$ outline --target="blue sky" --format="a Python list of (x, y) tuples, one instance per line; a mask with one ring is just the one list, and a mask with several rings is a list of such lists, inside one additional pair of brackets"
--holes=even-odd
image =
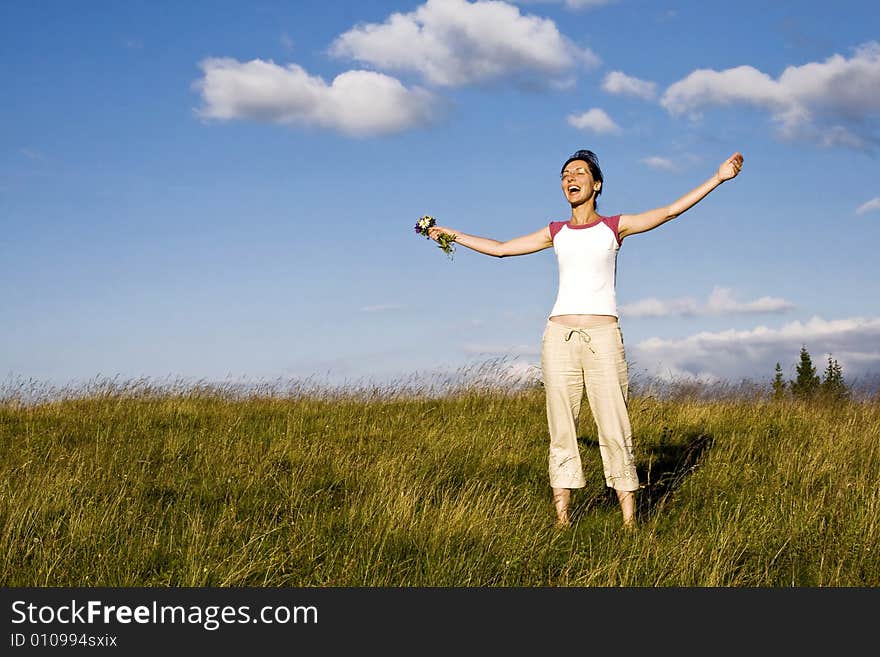
[(3, 102), (0, 106), (0, 376), (66, 385), (99, 377), (210, 380), (318, 380), (336, 384), (397, 381), (497, 361), (502, 375), (534, 376), (542, 331), (556, 294), (557, 268), (553, 250), (499, 260), (459, 247), (452, 262), (411, 227), (425, 213), (460, 231), (505, 241), (570, 215), (558, 182), (559, 166), (572, 151), (588, 147), (598, 153), (606, 182), (598, 207), (602, 214), (633, 213), (668, 204), (712, 175), (721, 161), (737, 150), (745, 155), (745, 170), (678, 219), (624, 241), (618, 257), (618, 306), (631, 372), (706, 380), (770, 379), (777, 360), (791, 378), (803, 343), (820, 371), (830, 353), (852, 380), (880, 372), (880, 190), (877, 155), (880, 120), (880, 22), (872, 2), (653, 2), (585, 0), (517, 2), (306, 2), (5, 2), (0, 9)]

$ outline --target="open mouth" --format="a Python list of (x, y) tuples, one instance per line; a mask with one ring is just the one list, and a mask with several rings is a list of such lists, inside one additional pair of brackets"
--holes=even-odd
[(569, 194), (570, 193), (576, 193), (580, 191), (580, 187), (575, 185), (572, 185), (568, 187)]

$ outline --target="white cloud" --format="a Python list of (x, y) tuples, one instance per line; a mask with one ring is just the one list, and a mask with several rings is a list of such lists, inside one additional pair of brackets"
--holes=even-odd
[(722, 382), (724, 378), (711, 372), (705, 371), (693, 372), (681, 369), (671, 364), (665, 363), (662, 367), (658, 367), (652, 374), (657, 380), (667, 382), (687, 382), (707, 384), (709, 385)]
[(710, 294), (705, 304), (701, 305), (691, 297), (664, 300), (649, 298), (620, 306), (619, 311), (621, 316), (632, 318), (675, 316), (742, 314), (767, 313), (781, 313), (794, 308), (794, 304), (783, 299), (766, 296), (747, 302), (736, 301), (731, 290), (717, 285)]
[(641, 162), (650, 167), (661, 170), (675, 171), (677, 167), (670, 159), (658, 156), (651, 156), (642, 159)]
[(370, 313), (379, 312), (383, 312), (399, 310), (403, 307), (398, 304), (385, 303), (387, 304), (382, 304), (370, 305), (362, 307), (360, 311)]
[(464, 0), (429, 0), (410, 13), (394, 13), (383, 23), (359, 24), (336, 39), (329, 50), (333, 55), (352, 58), (379, 68), (415, 72), (432, 84), (443, 86), (458, 86), (509, 78), (523, 82), (564, 86), (578, 65), (597, 67), (600, 59), (588, 48), (580, 48), (561, 34), (552, 20), (523, 14), (512, 4), (495, 0), (468, 2)]
[(628, 76), (619, 71), (612, 71), (605, 76), (602, 85), (602, 89), (609, 93), (617, 95), (626, 95), (638, 97), (647, 100), (653, 100), (656, 96), (656, 83), (639, 79), (634, 77)]
[(667, 89), (659, 102), (672, 114), (696, 114), (704, 107), (742, 104), (755, 106), (769, 111), (782, 136), (791, 139), (810, 139), (824, 146), (840, 146), (864, 149), (877, 140), (872, 131), (880, 108), (880, 95), (876, 91), (880, 86), (880, 42), (874, 41), (858, 47), (850, 59), (835, 53), (823, 62), (812, 62), (799, 66), (790, 66), (777, 78), (746, 65), (719, 71), (708, 69), (696, 70)]
[(727, 379), (746, 377), (768, 378), (772, 376), (775, 363), (780, 362), (784, 372), (794, 371), (802, 345), (806, 346), (818, 371), (822, 370), (830, 355), (840, 363), (846, 379), (880, 370), (880, 353), (877, 348), (880, 338), (880, 318), (850, 318), (838, 320), (828, 320), (815, 316), (805, 323), (796, 321), (775, 329), (759, 326), (753, 329), (698, 333), (684, 338), (674, 339), (650, 338), (627, 348), (627, 359), (657, 375), (679, 375), (686, 372), (693, 376), (711, 376)]
[(875, 197), (858, 207), (855, 214), (861, 215), (873, 211), (880, 209), (880, 197)]
[(622, 317), (633, 318), (659, 317), (677, 315), (687, 316), (696, 315), (699, 311), (699, 305), (693, 298), (685, 297), (677, 299), (663, 300), (655, 298), (647, 298), (628, 304), (621, 305), (618, 310)]
[(583, 130), (589, 130), (598, 134), (616, 134), (621, 131), (620, 127), (609, 117), (607, 113), (598, 108), (593, 108), (579, 115), (572, 114), (567, 117), (567, 122), (574, 127)]
[(208, 58), (199, 64), (205, 75), (193, 84), (200, 91), (204, 105), (198, 112), (203, 118), (223, 120), (246, 119), (285, 124), (302, 124), (335, 130), (348, 135), (362, 137), (398, 132), (427, 124), (434, 119), (436, 104), (430, 93), (418, 88), (407, 89), (395, 78), (373, 71), (351, 70), (338, 75), (329, 85), (320, 77), (310, 75), (298, 65), (292, 64), (282, 67), (271, 61), (257, 60), (242, 62), (229, 58)]
[(45, 158), (40, 152), (33, 149), (27, 148), (22, 148), (18, 151), (28, 159), (36, 162), (43, 161)]
[(589, 9), (604, 6), (612, 3), (616, 0), (564, 0), (564, 3), (567, 8), (576, 10), (581, 9)]
[(518, 4), (530, 5), (531, 4), (563, 4), (566, 8), (571, 10), (592, 9), (608, 5), (618, 0), (512, 0)]
[(706, 307), (706, 312), (710, 314), (732, 314), (755, 313), (775, 313), (784, 312), (794, 308), (794, 304), (780, 298), (765, 296), (749, 302), (739, 302), (734, 299), (730, 289), (716, 286), (710, 294)]

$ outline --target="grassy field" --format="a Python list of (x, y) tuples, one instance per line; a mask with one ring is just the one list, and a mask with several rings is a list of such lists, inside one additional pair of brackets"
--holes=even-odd
[(593, 419), (585, 400), (579, 431), (588, 487), (574, 492), (571, 529), (555, 529), (547, 471), (548, 438), (543, 390), (537, 386), (512, 388), (467, 384), (438, 395), (404, 389), (297, 389), (231, 394), (218, 386), (159, 387), (114, 383), (77, 395), (30, 404), (7, 392), (0, 405), (0, 583), (4, 586), (358, 586), (880, 586), (880, 401), (873, 399), (829, 405), (774, 401), (761, 394), (633, 394), (629, 403), (642, 489), (638, 494), (640, 530), (631, 534), (622, 531), (618, 504), (604, 487)]

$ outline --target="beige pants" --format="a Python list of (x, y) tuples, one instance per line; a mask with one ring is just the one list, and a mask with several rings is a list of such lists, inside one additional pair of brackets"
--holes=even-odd
[(550, 437), (549, 460), (550, 483), (553, 488), (581, 488), (586, 485), (577, 440), (578, 418), (585, 389), (598, 432), (598, 438), (606, 485), (619, 491), (635, 491), (639, 486), (632, 446), (632, 432), (627, 409), (628, 393), (628, 373), (621, 330), (617, 322), (597, 328), (573, 328), (548, 320), (542, 338), (542, 367)]

